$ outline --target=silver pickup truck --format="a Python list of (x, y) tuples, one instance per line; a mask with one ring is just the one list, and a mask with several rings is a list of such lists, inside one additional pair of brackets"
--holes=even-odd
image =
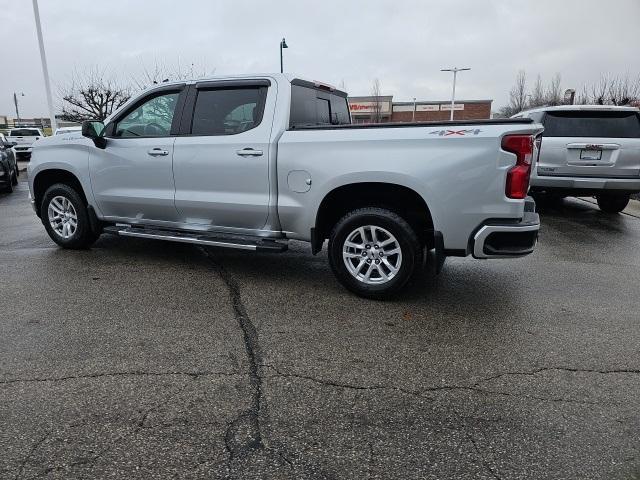
[(284, 252), (290, 239), (310, 242), (313, 255), (318, 253), (327, 239), (330, 266), (341, 283), (353, 292), (371, 298), (385, 297), (401, 289), (421, 264), (426, 250), (434, 249), (438, 272), (447, 256), (490, 258), (519, 257), (533, 252), (540, 223), (532, 201), (527, 195), (531, 165), (537, 153), (536, 138), (543, 128), (529, 119), (460, 122), (351, 125), (346, 93), (324, 84), (292, 78), (281, 73), (217, 78), (158, 85), (131, 100), (104, 122), (84, 122), (82, 135), (57, 135), (37, 142), (29, 168), (29, 183), (32, 205), (52, 239), (64, 248), (88, 248), (101, 233), (259, 251)]

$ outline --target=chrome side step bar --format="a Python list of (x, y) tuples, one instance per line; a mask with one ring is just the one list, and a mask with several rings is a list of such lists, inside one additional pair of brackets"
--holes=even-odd
[(289, 248), (286, 242), (250, 237), (202, 234), (202, 233), (155, 229), (124, 226), (109, 226), (104, 229), (105, 233), (117, 234), (122, 236), (151, 239), (170, 241), (226, 248), (230, 248), (263, 252), (284, 252)]

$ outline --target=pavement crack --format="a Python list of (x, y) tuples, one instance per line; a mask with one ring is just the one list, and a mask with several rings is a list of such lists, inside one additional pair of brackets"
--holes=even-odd
[(502, 480), (500, 476), (498, 475), (496, 471), (489, 463), (486, 458), (484, 454), (479, 447), (475, 438), (472, 433), (467, 430), (465, 430), (466, 435), (473, 447), (481, 461), (484, 468), (488, 472), (497, 480)]
[(396, 386), (378, 385), (359, 385), (337, 382), (318, 378), (306, 375), (291, 373), (286, 373), (279, 370), (274, 365), (263, 364), (262, 367), (269, 368), (275, 372), (275, 377), (289, 377), (306, 380), (326, 386), (330, 386), (334, 387), (359, 391), (366, 390), (388, 390), (397, 391), (406, 394), (423, 397), (424, 398), (431, 398), (424, 395), (419, 391), (411, 390)]
[(225, 445), (232, 459), (238, 456), (245, 456), (253, 451), (263, 449), (264, 445), (260, 425), (260, 421), (262, 397), (262, 379), (258, 368), (263, 362), (256, 329), (249, 316), (243, 303), (240, 288), (233, 277), (215, 257), (205, 247), (200, 249), (209, 260), (212, 266), (227, 287), (234, 315), (242, 334), (249, 367), (249, 381), (252, 392), (249, 408), (241, 413), (228, 425), (224, 438)]
[(640, 369), (625, 368), (611, 369), (593, 369), (570, 367), (543, 367), (528, 371), (523, 371), (505, 372), (488, 377), (475, 384), (486, 382), (508, 376), (534, 376), (544, 372), (561, 371), (575, 373), (586, 373), (609, 374), (624, 374), (628, 373), (632, 374), (636, 374), (640, 373)]
[(15, 477), (15, 480), (19, 480), (23, 474), (27, 464), (31, 458), (34, 454), (51, 435), (53, 432), (53, 430), (49, 430), (37, 441), (33, 444), (28, 453), (25, 457), (20, 463), (19, 468), (18, 466), (18, 471)]
[(72, 375), (57, 377), (45, 377), (23, 378), (0, 380), (0, 385), (9, 385), (19, 383), (57, 382), (90, 379), (98, 379), (102, 378), (135, 376), (148, 377), (179, 376), (186, 376), (194, 378), (209, 376), (240, 376), (244, 374), (233, 372), (194, 371), (193, 372), (185, 371), (158, 372), (138, 371), (123, 371), (121, 372), (104, 372), (100, 373)]
[(390, 390), (431, 400), (435, 399), (425, 394), (429, 392), (454, 391), (467, 391), (489, 395), (496, 395), (530, 399), (535, 400), (555, 402), (594, 405), (598, 405), (601, 403), (578, 400), (574, 400), (561, 397), (549, 397), (519, 394), (510, 392), (481, 388), (477, 382), (475, 385), (447, 385), (427, 387), (416, 390), (411, 390), (396, 386), (386, 385), (359, 385), (337, 382), (300, 374), (282, 372), (272, 365), (262, 365), (262, 367), (269, 368), (275, 372), (274, 377), (295, 378), (310, 381), (325, 386), (361, 391)]

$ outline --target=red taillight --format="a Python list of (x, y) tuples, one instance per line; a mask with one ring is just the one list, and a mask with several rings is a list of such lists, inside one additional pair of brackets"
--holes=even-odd
[(530, 135), (509, 135), (502, 138), (502, 149), (508, 152), (515, 154), (517, 158), (515, 166), (510, 169), (507, 173), (505, 192), (508, 198), (517, 199), (524, 199), (527, 195), (529, 184), (534, 144), (534, 137)]

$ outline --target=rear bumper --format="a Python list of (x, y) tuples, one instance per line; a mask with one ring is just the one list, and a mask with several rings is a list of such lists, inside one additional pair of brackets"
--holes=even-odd
[(538, 214), (534, 212), (535, 204), (531, 201), (527, 201), (528, 207), (520, 221), (512, 223), (502, 223), (498, 220), (494, 221), (488, 221), (479, 228), (473, 237), (473, 246), (472, 253), (474, 258), (482, 259), (495, 258), (512, 258), (521, 257), (532, 253), (536, 245), (540, 226)]
[(13, 147), (13, 148), (17, 155), (18, 154), (28, 154), (32, 153), (33, 148), (32, 146), (22, 145), (17, 145)]
[(532, 176), (531, 181), (531, 191), (547, 191), (551, 190), (567, 192), (569, 195), (571, 192), (582, 193), (595, 193), (605, 190), (613, 190), (621, 193), (626, 192), (631, 193), (640, 192), (640, 177), (620, 178), (601, 178), (579, 177), (543, 176)]

